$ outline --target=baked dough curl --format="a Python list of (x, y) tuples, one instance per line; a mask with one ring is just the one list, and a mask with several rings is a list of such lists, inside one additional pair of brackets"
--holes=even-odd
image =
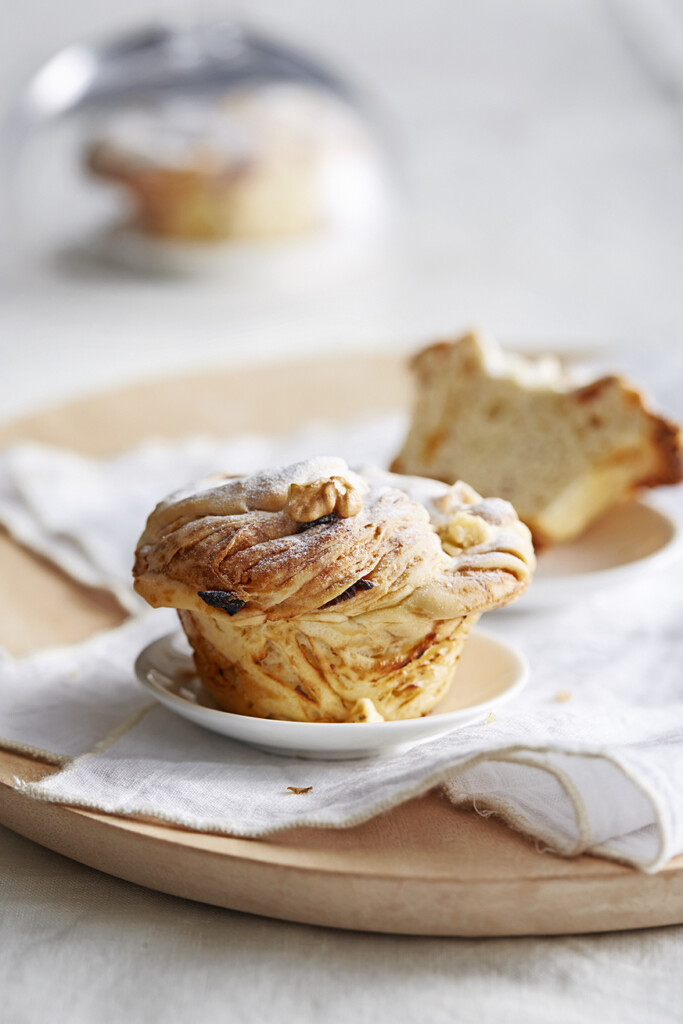
[(169, 497), (154, 509), (138, 545), (134, 568), (135, 588), (153, 607), (176, 607), (193, 649), (199, 676), (220, 707), (231, 712), (282, 719), (335, 722), (409, 718), (427, 714), (446, 694), (468, 631), (482, 612), (508, 603), (525, 591), (535, 564), (530, 534), (507, 502), (482, 498), (464, 483), (453, 485), (366, 468), (354, 472), (339, 458), (318, 458), (245, 477), (212, 477)]

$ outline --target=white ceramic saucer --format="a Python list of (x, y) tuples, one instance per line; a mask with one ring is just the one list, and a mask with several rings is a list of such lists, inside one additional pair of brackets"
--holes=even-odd
[(484, 719), (490, 711), (517, 695), (528, 681), (528, 666), (523, 656), (512, 647), (477, 629), (467, 641), (450, 691), (438, 707), (427, 717), (399, 721), (375, 723), (305, 723), (264, 719), (230, 713), (218, 709), (195, 674), (193, 662), (183, 634), (176, 633), (161, 638), (143, 650), (136, 662), (136, 675), (155, 698), (171, 710), (200, 726), (268, 752), (290, 756), (333, 760), (359, 758), (393, 753)]
[(540, 553), (537, 570), (527, 593), (511, 606), (510, 610), (531, 611), (567, 605), (586, 599), (596, 592), (629, 582), (644, 572), (665, 567), (681, 554), (683, 536), (675, 521), (662, 511), (643, 501), (634, 500), (617, 505), (575, 541), (558, 545)]

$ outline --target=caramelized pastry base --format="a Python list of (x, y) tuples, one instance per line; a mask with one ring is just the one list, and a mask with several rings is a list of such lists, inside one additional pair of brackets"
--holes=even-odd
[(385, 721), (425, 716), (437, 705), (449, 690), (466, 637), (479, 616), (469, 615), (453, 620), (437, 621), (404, 614), (393, 618), (380, 613), (325, 619), (314, 616), (239, 626), (222, 612), (201, 614), (181, 609), (179, 617), (193, 649), (197, 672), (208, 692), (223, 710), (257, 717), (310, 722), (340, 722), (370, 720), (359, 712), (359, 701), (368, 710), (367, 700)]

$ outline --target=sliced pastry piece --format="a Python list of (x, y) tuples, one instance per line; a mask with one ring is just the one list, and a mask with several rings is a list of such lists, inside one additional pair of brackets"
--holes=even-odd
[(166, 499), (152, 513), (138, 545), (134, 567), (135, 589), (153, 606), (175, 607), (193, 649), (199, 677), (222, 709), (254, 716), (317, 722), (374, 721), (426, 715), (445, 695), (469, 630), (482, 612), (508, 603), (525, 591), (535, 563), (529, 532), (506, 501), (483, 499), (467, 485), (403, 477), (368, 468), (354, 473), (340, 458), (318, 458), (246, 477), (212, 477)]
[(680, 427), (651, 411), (640, 390), (620, 376), (606, 376), (578, 385), (552, 357), (528, 358), (503, 352), (492, 340), (473, 332), (454, 342), (437, 343), (418, 353), (411, 363), (416, 377), (416, 398), (409, 433), (391, 468), (397, 472), (419, 474), (450, 482), (464, 478), (485, 495), (498, 495), (512, 502), (522, 520), (530, 526), (535, 542), (541, 545), (568, 540), (579, 535), (610, 506), (643, 488), (677, 483), (683, 479), (683, 448)]

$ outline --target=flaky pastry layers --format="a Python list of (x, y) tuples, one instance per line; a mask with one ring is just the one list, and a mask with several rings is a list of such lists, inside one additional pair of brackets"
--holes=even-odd
[(135, 588), (153, 607), (175, 607), (192, 646), (199, 676), (220, 707), (231, 712), (281, 719), (336, 722), (410, 718), (427, 714), (445, 695), (469, 630), (482, 612), (508, 603), (525, 591), (535, 564), (529, 532), (507, 502), (483, 499), (464, 483), (448, 486), (433, 480), (404, 477), (369, 468), (354, 473), (338, 458), (318, 458), (245, 477), (213, 477), (167, 498), (153, 511), (138, 545), (134, 568)]

